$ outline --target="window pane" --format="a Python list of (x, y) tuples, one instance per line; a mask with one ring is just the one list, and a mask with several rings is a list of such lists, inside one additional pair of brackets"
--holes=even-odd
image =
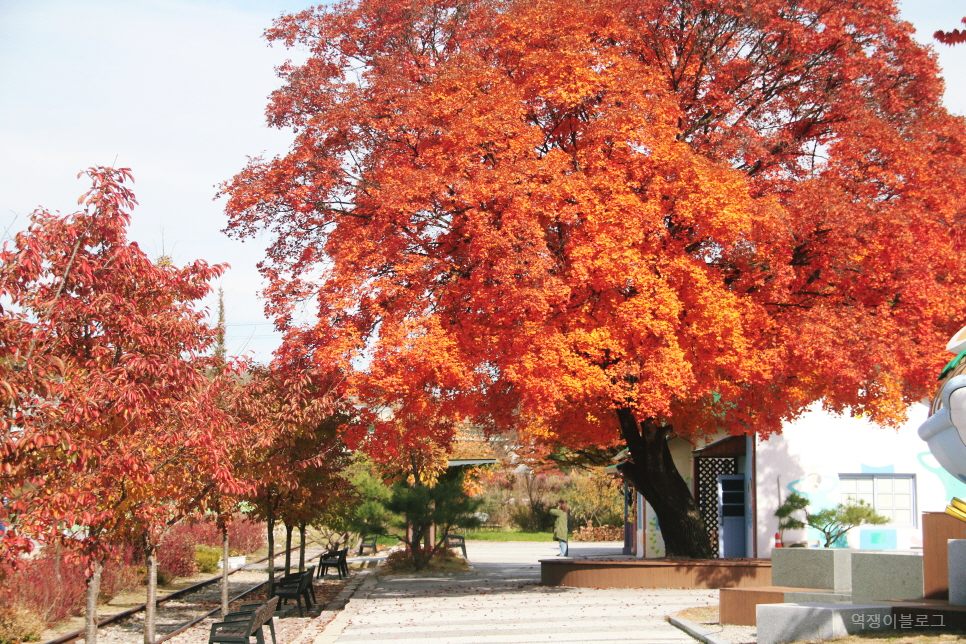
[(915, 509), (915, 490), (912, 476), (888, 474), (860, 475), (851, 474), (839, 477), (841, 503), (860, 502), (869, 506), (892, 523), (900, 525), (915, 525), (916, 520)]

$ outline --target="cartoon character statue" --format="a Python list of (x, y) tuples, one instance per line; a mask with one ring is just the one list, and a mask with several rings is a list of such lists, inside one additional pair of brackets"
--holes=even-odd
[(943, 468), (960, 480), (966, 482), (966, 359), (966, 326), (949, 340), (946, 349), (957, 355), (941, 372), (939, 379), (943, 381), (932, 403), (930, 417), (919, 427), (918, 434), (928, 445), (933, 455)]

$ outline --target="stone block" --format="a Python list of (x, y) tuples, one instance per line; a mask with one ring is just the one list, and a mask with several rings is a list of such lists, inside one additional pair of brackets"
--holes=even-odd
[(831, 591), (806, 591), (789, 592), (784, 592), (784, 603), (821, 603), (826, 604), (847, 603), (851, 603), (852, 597), (850, 592), (844, 592), (838, 593)]
[(961, 606), (966, 605), (966, 539), (948, 539), (948, 567), (949, 601), (951, 605)]
[(879, 624), (891, 623), (892, 607), (842, 604), (805, 603), (807, 604), (762, 604), (758, 606), (756, 615), (758, 644), (780, 644), (804, 639), (815, 640), (823, 640), (841, 637), (854, 633), (864, 631), (873, 620)]
[(880, 551), (876, 552), (866, 552), (854, 551), (851, 557), (852, 601), (859, 603), (878, 601), (913, 599), (923, 598), (923, 559), (921, 554)]
[(781, 548), (772, 550), (772, 584), (776, 586), (784, 586), (802, 588), (825, 588), (841, 591), (851, 590), (852, 584), (851, 554), (858, 551), (850, 549), (841, 549)]

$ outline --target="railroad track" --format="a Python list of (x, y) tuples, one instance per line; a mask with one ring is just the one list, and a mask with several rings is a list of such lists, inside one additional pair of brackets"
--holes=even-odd
[[(154, 644), (159, 644), (185, 631), (211, 616), (219, 614), (221, 609), (220, 590), (221, 574), (157, 599), (156, 630), (165, 631), (156, 638)], [(122, 642), (143, 643), (143, 615), (147, 604), (142, 604), (101, 620), (98, 624), (99, 633), (98, 640), (102, 639), (101, 632), (105, 635), (104, 640), (112, 644)], [(268, 556), (228, 572), (229, 577), (238, 573), (256, 574), (262, 577), (261, 581), (235, 584), (236, 594), (230, 598), (230, 603), (242, 599), (266, 586), (265, 570), (253, 570), (249, 567), (268, 561)], [(48, 641), (43, 644), (65, 644), (84, 638), (85, 631), (81, 629)], [(324, 549), (318, 553), (306, 558), (306, 564), (325, 553)], [(284, 556), (285, 550), (275, 556)], [(173, 624), (178, 626), (171, 630)]]

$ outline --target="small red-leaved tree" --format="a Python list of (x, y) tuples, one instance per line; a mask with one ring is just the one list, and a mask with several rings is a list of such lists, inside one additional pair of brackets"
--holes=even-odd
[(349, 416), (337, 405), (336, 380), (328, 375), (319, 375), (320, 369), (283, 353), (269, 366), (253, 366), (245, 373), (244, 394), (236, 399), (235, 414), (255, 429), (253, 439), (239, 456), (239, 475), (251, 482), (252, 489), (248, 499), (256, 506), (252, 516), (266, 521), (269, 553), (268, 570), (270, 585), (274, 577), (275, 563), (274, 527), (277, 520), (287, 520), (290, 525), (299, 525), (304, 537), (304, 525), (325, 512), (325, 504), (341, 505), (350, 492), (348, 482), (340, 476), (348, 457), (336, 429)]
[(100, 572), (113, 544), (120, 539), (153, 534), (170, 518), (167, 506), (189, 504), (206, 485), (233, 490), (231, 467), (222, 458), (216, 434), (226, 424), (216, 419), (208, 426), (212, 385), (199, 358), (208, 348), (214, 335), (195, 304), (209, 292), (209, 281), (224, 270), (199, 260), (183, 268), (151, 261), (125, 233), (136, 198), (124, 182), (131, 179), (129, 170), (97, 167), (87, 171), (94, 185), (79, 201), (83, 209), (65, 218), (40, 209), (32, 214), (30, 226), (0, 252), (0, 288), (4, 309), (0, 322), (0, 383), (6, 415), (0, 430), (0, 495), (6, 500), (0, 515), (9, 528), (0, 550), (5, 557), (15, 557), (26, 548), (27, 538), (49, 543), (59, 541), (78, 552), (88, 562), (87, 642), (96, 641), (96, 608)]

